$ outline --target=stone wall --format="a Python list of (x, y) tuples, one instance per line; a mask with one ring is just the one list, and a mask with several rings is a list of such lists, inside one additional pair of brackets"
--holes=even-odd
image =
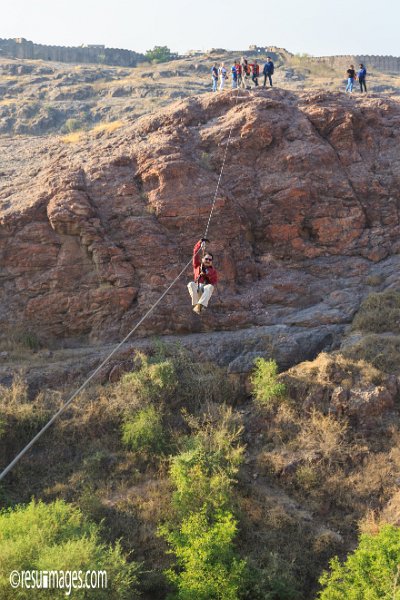
[(363, 63), (367, 68), (367, 70), (374, 70), (384, 72), (400, 73), (400, 57), (373, 55), (340, 55), (336, 56), (316, 57), (309, 57), (314, 62), (321, 63), (325, 63), (333, 68), (346, 70), (351, 63), (357, 68), (360, 63)]
[(129, 50), (108, 48), (100, 46), (76, 47), (52, 46), (37, 44), (22, 38), (15, 39), (0, 39), (0, 56), (37, 60), (54, 61), (70, 63), (90, 63), (132, 67), (136, 66), (137, 62), (145, 59), (144, 55)]

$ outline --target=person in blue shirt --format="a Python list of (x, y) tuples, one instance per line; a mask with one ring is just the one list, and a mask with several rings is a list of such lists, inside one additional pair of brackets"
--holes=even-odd
[(356, 76), (356, 73), (353, 65), (350, 65), (349, 69), (347, 71), (347, 80), (346, 93), (348, 92), (351, 94), (353, 90), (353, 87)]
[(238, 87), (238, 75), (237, 73), (236, 62), (231, 68), (232, 85), (232, 89), (234, 89)]
[(267, 76), (270, 84), (270, 87), (272, 87), (272, 76), (274, 72), (274, 65), (270, 57), (267, 57), (267, 61), (264, 66), (263, 71), (264, 77), (264, 81), (263, 85), (265, 88), (267, 78)]
[(211, 70), (213, 87), (212, 86), (212, 91), (215, 92), (217, 91), (218, 77), (218, 69), (216, 64), (214, 64)]
[(367, 92), (366, 83), (366, 76), (367, 72), (366, 69), (362, 63), (360, 63), (359, 68), (357, 75), (360, 86), (360, 91), (363, 92), (363, 91)]

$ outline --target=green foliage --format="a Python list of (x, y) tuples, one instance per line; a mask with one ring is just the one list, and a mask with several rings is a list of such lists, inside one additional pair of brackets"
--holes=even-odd
[(220, 422), (217, 426), (210, 422), (202, 423), (198, 420), (188, 418), (192, 428), (197, 428), (197, 432), (188, 439), (181, 453), (171, 459), (170, 476), (176, 490), (173, 496), (173, 501), (178, 514), (187, 515), (191, 511), (196, 511), (205, 506), (211, 509), (226, 509), (230, 506), (231, 489), (243, 457), (244, 447), (239, 443), (242, 429), (233, 417), (231, 409), (222, 409), (219, 413)]
[(257, 403), (263, 406), (272, 406), (279, 397), (283, 396), (286, 390), (285, 385), (279, 382), (277, 378), (278, 369), (275, 360), (266, 360), (260, 357), (255, 360), (255, 368), (251, 376), (250, 380), (253, 392)]
[(148, 60), (157, 63), (166, 62), (177, 58), (176, 54), (171, 53), (170, 49), (166, 46), (154, 46), (154, 48), (150, 50), (147, 50), (145, 55)]
[(288, 564), (283, 561), (275, 554), (271, 553), (267, 564), (261, 568), (249, 566), (245, 573), (245, 579), (243, 583), (243, 591), (240, 597), (243, 600), (300, 600), (302, 596), (298, 589), (298, 585), (291, 569), (292, 565)]
[(150, 358), (143, 353), (137, 351), (135, 360), (138, 365), (138, 369), (123, 376), (121, 380), (120, 387), (121, 392), (126, 396), (135, 396), (139, 404), (162, 401), (167, 399), (172, 396), (177, 387), (178, 383), (173, 361), (169, 359), (162, 360), (160, 357)]
[(170, 595), (170, 600), (238, 600), (246, 565), (246, 562), (238, 559), (235, 555), (233, 540), (237, 532), (237, 522), (230, 512), (217, 512), (214, 519), (210, 519), (204, 510), (191, 514), (183, 520), (179, 531), (165, 532), (165, 536), (171, 547), (171, 551), (175, 554), (180, 570), (179, 574), (172, 570), (166, 572), (168, 579), (176, 588), (176, 592)]
[(320, 583), (325, 587), (319, 595), (320, 600), (379, 600), (400, 600), (400, 528), (390, 525), (385, 525), (377, 535), (361, 534), (358, 548), (348, 556), (346, 561), (342, 565), (336, 557), (330, 561), (330, 572), (325, 572), (320, 579)]
[(152, 404), (138, 411), (135, 415), (126, 418), (122, 426), (122, 439), (124, 444), (132, 451), (140, 451), (161, 452), (165, 446), (165, 436), (162, 424), (162, 415)]
[(171, 459), (170, 476), (175, 488), (173, 503), (175, 510), (175, 517), (174, 521), (160, 528), (160, 533), (167, 541), (177, 560), (176, 568), (166, 571), (167, 578), (175, 587), (175, 592), (170, 596), (170, 600), (235, 600), (239, 598), (247, 562), (236, 557), (234, 539), (237, 529), (237, 523), (232, 512), (232, 488), (243, 454), (243, 448), (239, 443), (242, 430), (230, 409), (219, 407), (216, 415), (210, 412), (201, 418), (187, 417), (187, 422), (194, 433), (187, 441), (181, 453)]
[[(107, 570), (108, 589), (97, 589), (95, 593), (96, 599), (126, 600), (137, 597), (135, 592), (137, 567), (134, 563), (128, 564), (118, 544), (113, 548), (101, 542), (99, 527), (85, 519), (79, 510), (59, 500), (49, 504), (32, 500), (27, 506), (20, 505), (0, 513), (0, 597), (4, 600), (44, 599), (49, 597), (48, 590), (19, 589), (18, 594), (10, 587), (9, 574), (14, 570), (97, 570)], [(73, 592), (74, 597), (80, 599), (92, 597), (93, 591), (77, 590)], [(59, 589), (52, 592), (51, 598), (61, 599), (66, 597), (66, 590)]]

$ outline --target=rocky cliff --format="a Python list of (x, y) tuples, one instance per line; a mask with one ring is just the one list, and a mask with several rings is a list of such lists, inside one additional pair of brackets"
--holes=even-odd
[[(232, 137), (209, 234), (221, 283), (204, 318), (193, 315), (186, 286), (191, 274), (190, 269), (141, 327), (139, 336), (249, 330), (238, 340), (246, 360), (251, 361), (255, 353), (272, 353), (279, 347), (285, 367), (335, 344), (368, 292), (399, 286), (400, 106), (394, 99), (356, 98), (326, 93), (297, 93), (260, 89), (252, 93), (207, 94), (185, 100), (118, 130), (89, 136), (77, 146), (61, 147), (57, 141), (36, 139), (29, 152), (29, 170), (23, 167), (27, 157), (13, 156), (12, 166), (6, 166), (1, 175), (10, 175), (0, 189), (0, 320), (2, 332), (18, 329), (35, 333), (41, 340), (113, 341), (127, 333), (190, 259), (193, 243), (203, 235), (231, 126)], [(235, 366), (235, 345), (227, 332), (224, 362)]]

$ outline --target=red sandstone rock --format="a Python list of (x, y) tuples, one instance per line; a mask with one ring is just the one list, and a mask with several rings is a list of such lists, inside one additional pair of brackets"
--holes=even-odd
[(215, 295), (205, 318), (200, 321), (192, 313), (186, 287), (191, 268), (139, 329), (138, 335), (239, 328), (287, 323), (308, 327), (348, 323), (369, 288), (364, 281), (378, 262), (392, 286), (399, 281), (400, 224), (398, 215), (400, 174), (398, 152), (400, 137), (400, 104), (394, 100), (374, 98), (350, 98), (337, 94), (296, 94), (274, 90), (259, 90), (236, 102), (234, 93), (208, 94), (180, 102), (99, 139), (83, 141), (81, 146), (60, 148), (47, 141), (45, 155), (37, 147), (31, 159), (37, 174), (32, 178), (22, 172), (0, 190), (0, 324), (18, 324), (42, 335), (55, 335), (66, 338), (115, 339), (128, 332), (189, 261), (193, 244), (202, 235), (207, 224), (230, 129), (233, 133), (209, 231), (220, 277), (220, 300)]

